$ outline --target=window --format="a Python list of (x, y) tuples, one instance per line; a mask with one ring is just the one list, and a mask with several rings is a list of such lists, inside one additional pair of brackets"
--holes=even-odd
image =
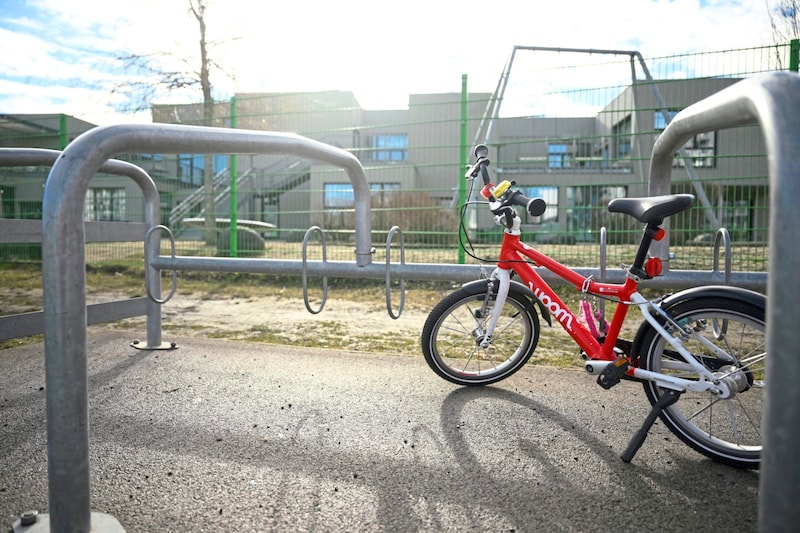
[(522, 209), (517, 210), (522, 219), (522, 224), (541, 224), (557, 222), (558, 218), (558, 188), (549, 186), (522, 186), (518, 188), (524, 195), (530, 198), (541, 198), (546, 202), (547, 207), (543, 215), (537, 217), (533, 217), (528, 214), (526, 210)]
[(617, 159), (625, 159), (630, 157), (631, 153), (631, 144), (632, 122), (631, 116), (629, 115), (613, 126), (612, 130), (614, 146), (614, 157)]
[(750, 210), (751, 212), (750, 200), (732, 200), (726, 199), (722, 206), (721, 225), (727, 229), (734, 240), (750, 240)]
[(38, 220), (42, 219), (43, 209), (43, 202), (39, 201), (19, 201), (19, 207), (20, 211), (19, 216), (20, 219), (33, 219)]
[(85, 211), (84, 216), (86, 221), (121, 221), (125, 220), (126, 202), (125, 188), (91, 188), (86, 192), (85, 203)]
[[(685, 155), (691, 160), (693, 167), (704, 168), (713, 168), (716, 164), (716, 152), (715, 148), (716, 140), (716, 132), (707, 132), (696, 135), (684, 145)], [(656, 132), (661, 132), (666, 128), (667, 122), (663, 112), (657, 110), (654, 114), (654, 128)], [(685, 161), (680, 157), (675, 157), (673, 161), (673, 167), (685, 167)], [(669, 109), (666, 113), (671, 121), (679, 111)]]
[[(707, 132), (696, 135), (685, 144), (684, 147), (686, 157), (691, 160), (693, 166), (697, 168), (714, 168), (716, 163), (715, 148), (716, 132)], [(684, 167), (686, 163), (684, 159), (680, 157), (676, 157), (673, 161), (673, 167)]]
[(575, 186), (566, 188), (566, 200), (567, 230), (576, 237), (577, 241), (593, 241), (592, 232), (598, 232), (605, 223), (608, 202), (615, 198), (625, 197), (628, 193), (625, 186), (603, 186), (591, 185), (589, 186)]
[(11, 219), (16, 217), (15, 206), (15, 187), (0, 186), (0, 218), (7, 218)]
[[(664, 130), (668, 123), (667, 118), (668, 117), (670, 122), (677, 115), (678, 111), (676, 110), (668, 110), (662, 113), (662, 110), (659, 110), (654, 113), (654, 130), (659, 132)], [(666, 112), (667, 117), (664, 117)]]
[[(354, 192), (351, 183), (325, 183), (323, 192), (325, 209), (353, 209), (355, 204)], [(373, 205), (384, 205), (386, 201), (386, 197), (395, 191), (399, 191), (400, 187), (400, 183), (370, 183), (369, 186), (371, 195), (373, 199)]]
[(201, 185), (202, 181), (204, 162), (202, 156), (183, 154), (178, 154), (178, 176), (180, 179), (181, 183), (192, 185)]
[[(203, 184), (204, 171), (205, 165), (205, 156), (201, 154), (178, 154), (178, 173), (181, 183), (195, 186), (199, 186)], [(215, 175), (227, 168), (227, 155), (214, 155), (212, 158), (212, 167)]]
[(352, 208), (354, 205), (354, 192), (351, 184), (326, 183), (324, 186), (324, 209), (339, 209)]
[(408, 158), (408, 136), (405, 134), (392, 134), (390, 135), (376, 135), (372, 137), (372, 159), (375, 161), (406, 161)]
[(567, 145), (563, 143), (548, 144), (548, 169), (554, 169), (569, 168), (570, 164), (569, 155), (567, 149)]

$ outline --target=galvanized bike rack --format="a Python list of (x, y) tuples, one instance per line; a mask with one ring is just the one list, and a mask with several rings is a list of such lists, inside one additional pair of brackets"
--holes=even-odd
[[(695, 134), (754, 123), (760, 124), (767, 152), (770, 194), (768, 303), (767, 318), (768, 385), (764, 405), (763, 430), (764, 434), (759, 497), (759, 528), (761, 532), (795, 531), (800, 520), (800, 453), (800, 359), (796, 350), (800, 343), (800, 329), (797, 325), (800, 307), (800, 249), (797, 245), (797, 232), (800, 227), (800, 157), (800, 122), (796, 116), (800, 105), (800, 75), (788, 72), (774, 72), (741, 81), (683, 110), (675, 117), (655, 143), (650, 166), (650, 195), (669, 193), (673, 157), (677, 150)], [(662, 260), (668, 259), (668, 243), (655, 248)]]
[[(363, 168), (351, 153), (297, 135), (168, 125), (124, 125), (95, 128), (75, 139), (55, 161), (45, 186), (43, 206), (42, 237), (45, 334), (45, 355), (48, 453), (49, 515), (42, 515), (37, 527), (49, 523), (50, 529), (62, 531), (122, 530), (117, 519), (106, 514), (91, 512), (90, 505), (86, 307), (85, 238), (83, 219), (84, 198), (91, 178), (109, 159), (120, 153), (282, 153), (300, 156), (341, 167), (347, 172), (354, 189), (356, 233), (356, 270), (371, 263), (370, 195)], [(146, 264), (151, 296), (161, 294), (155, 287), (161, 268)], [(156, 231), (148, 244), (149, 256), (156, 256), (161, 251), (156, 246), (160, 235)], [(155, 194), (155, 206), (159, 207), (155, 186), (145, 194)], [(164, 270), (175, 270), (177, 265), (169, 265)], [(192, 268), (196, 265), (189, 260), (186, 268)], [(157, 297), (150, 300), (157, 306)]]

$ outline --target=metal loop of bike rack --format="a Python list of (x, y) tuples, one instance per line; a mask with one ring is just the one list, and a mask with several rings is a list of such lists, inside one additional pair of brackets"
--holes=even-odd
[[(355, 271), (371, 267), (370, 241), (371, 235), (370, 197), (364, 169), (354, 155), (342, 149), (294, 134), (166, 124), (102, 125), (87, 131), (71, 142), (53, 165), (45, 185), (42, 209), (42, 262), (45, 346), (49, 520), (53, 531), (91, 531), (93, 519), (102, 520), (90, 508), (90, 492), (87, 356), (85, 257), (85, 234), (75, 229), (82, 223), (82, 209), (91, 178), (104, 163), (119, 154), (153, 153), (282, 154), (309, 159), (342, 168), (352, 182), (355, 197), (356, 261), (352, 266)], [(160, 234), (155, 232), (150, 235), (150, 268), (157, 270), (182, 270), (182, 260), (193, 267), (217, 267), (235, 259), (235, 270), (247, 270), (246, 264), (259, 272), (266, 270), (267, 260), (248, 259), (160, 257), (156, 245)], [(157, 189), (148, 175), (148, 221), (160, 221)], [(151, 294), (159, 295), (160, 276), (150, 276)], [(147, 298), (148, 312), (160, 318), (160, 306)], [(151, 342), (151, 328), (148, 320), (148, 348), (160, 346), (160, 337)], [(290, 272), (297, 273), (297, 265), (290, 265)]]
[(723, 227), (716, 231), (713, 248), (713, 259), (712, 270), (715, 274), (719, 272), (719, 263), (720, 247), (724, 245), (725, 254), (724, 277), (724, 284), (729, 285), (731, 281), (732, 261), (731, 252), (732, 254), (732, 243), (730, 235), (727, 229)]
[(400, 262), (401, 266), (405, 266), (405, 251), (403, 234), (399, 226), (393, 226), (387, 235), (386, 248), (385, 288), (387, 309), (388, 313), (392, 319), (398, 319), (401, 315), (404, 307), (405, 297), (405, 279), (400, 277), (400, 301), (396, 315), (393, 311), (391, 295), (391, 271), (390, 267), (391, 261), (391, 245), (395, 234), (398, 235), (400, 246)]
[(301, 272), (303, 296), (305, 307), (312, 314), (319, 314), (323, 309), (327, 301), (328, 287), (328, 282), (327, 275), (323, 275), (322, 280), (322, 300), (317, 310), (311, 308), (308, 296), (307, 275), (307, 247), (309, 238), (312, 233), (319, 233), (322, 250), (322, 263), (324, 266), (327, 262), (327, 246), (324, 231), (318, 226), (312, 226), (305, 233), (302, 245), (302, 267)]
[(176, 258), (176, 248), (174, 236), (170, 229), (163, 225), (157, 225), (148, 229), (144, 237), (145, 277), (146, 295), (152, 301), (158, 304), (165, 304), (174, 296), (177, 286), (177, 270), (171, 270), (171, 288), (166, 298), (160, 299), (151, 292), (150, 275), (150, 254), (148, 245), (152, 234), (156, 231), (165, 231), (170, 241), (171, 258)]
[[(727, 229), (723, 227), (718, 229), (715, 235), (713, 250), (713, 258), (712, 269), (713, 273), (719, 273), (719, 261), (720, 247), (724, 245), (725, 251), (724, 284), (729, 286), (731, 278), (731, 268), (732, 264), (731, 251), (731, 238)], [(727, 333), (728, 323), (728, 319), (723, 319), (721, 322), (716, 319), (712, 320), (712, 332), (716, 339), (720, 340), (724, 339)]]

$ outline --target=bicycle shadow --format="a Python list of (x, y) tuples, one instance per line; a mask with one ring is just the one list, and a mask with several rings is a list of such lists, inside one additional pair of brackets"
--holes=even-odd
[[(441, 429), (451, 454), (474, 483), (480, 482), (485, 489), (482, 494), (514, 494), (512, 502), (499, 498), (494, 504), (503, 507), (513, 520), (530, 520), (532, 511), (538, 521), (537, 529), (574, 529), (577, 522), (591, 516), (597, 530), (640, 530), (644, 527), (654, 530), (720, 530), (720, 517), (731, 512), (730, 503), (736, 501), (736, 519), (729, 522), (739, 530), (757, 529), (759, 474), (714, 463), (686, 447), (675, 438), (677, 449), (658, 452), (657, 461), (650, 465), (651, 453), (628, 465), (618, 457), (623, 448), (617, 449), (619, 438), (587, 425), (579, 417), (562, 412), (534, 399), (506, 389), (491, 386), (457, 388), (444, 399), (441, 409)], [(488, 426), (470, 427), (475, 412), (494, 408), (499, 418)], [(630, 501), (649, 508), (646, 517), (632, 509)], [(485, 450), (495, 450), (505, 455), (505, 466)], [(524, 475), (510, 478), (504, 474), (510, 467)], [(710, 483), (716, 488), (713, 497), (708, 492)], [(531, 506), (541, 506), (544, 510), (531, 510)]]

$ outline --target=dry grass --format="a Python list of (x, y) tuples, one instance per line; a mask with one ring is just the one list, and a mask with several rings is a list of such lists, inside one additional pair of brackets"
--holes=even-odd
[[(264, 321), (258, 324), (240, 327), (235, 324), (214, 325), (215, 319), (198, 313), (192, 322), (164, 323), (164, 331), (246, 341), (414, 355), (420, 355), (419, 341), (420, 325), (435, 304), (459, 284), (442, 282), (407, 282), (404, 314), (415, 327), (406, 329), (347, 327), (351, 322), (364, 322), (360, 313), (386, 313), (383, 280), (329, 279), (329, 300), (361, 306), (357, 312), (332, 314), (322, 317), (298, 316), (296, 328)], [(269, 305), (302, 307), (302, 289), (300, 277), (250, 274), (193, 272), (188, 271), (179, 273), (177, 298), (194, 302), (265, 301)], [(87, 298), (96, 301), (145, 296), (141, 244), (115, 243), (113, 250), (106, 245), (87, 245)], [(35, 264), (0, 265), (0, 315), (41, 310), (42, 305), (41, 267)], [(549, 329), (542, 320), (543, 329), (532, 363), (570, 367), (581, 365), (579, 348), (558, 325)], [(575, 267), (597, 267), (596, 248), (586, 245), (545, 245), (541, 250)], [(677, 258), (672, 268), (710, 270), (713, 250), (709, 247), (674, 248)], [(741, 270), (747, 265), (759, 264), (766, 269), (765, 250), (759, 247), (742, 247), (734, 249), (733, 268)], [(264, 255), (289, 260), (299, 260), (303, 256), (300, 243), (295, 246), (273, 243), (268, 245)], [(433, 263), (443, 250), (421, 248), (406, 250), (406, 263)], [(196, 242), (179, 242), (176, 251), (177, 255), (214, 256), (213, 249)], [(609, 249), (609, 265), (630, 260), (634, 252), (633, 246), (614, 246)], [(352, 260), (353, 245), (328, 245), (328, 260)], [(578, 309), (579, 293), (564, 287), (558, 291), (572, 309)], [(140, 329), (144, 319), (134, 318), (115, 323), (114, 329)], [(318, 279), (308, 278), (313, 306), (318, 305), (321, 289)], [(321, 260), (321, 248), (312, 244), (307, 251), (308, 260)], [(625, 336), (632, 336), (638, 323), (637, 317), (631, 314)], [(0, 349), (32, 341), (38, 338), (0, 342)], [(372, 260), (377, 263), (385, 262), (385, 249), (378, 248)], [(485, 246), (476, 251), (487, 256), (497, 251), (497, 246)], [(286, 332), (300, 329), (304, 335), (293, 335)], [(399, 253), (394, 249), (391, 260), (398, 261)], [(163, 286), (169, 288), (169, 279), (165, 276)], [(400, 295), (394, 292), (395, 306)], [(165, 245), (162, 253), (170, 254)]]

